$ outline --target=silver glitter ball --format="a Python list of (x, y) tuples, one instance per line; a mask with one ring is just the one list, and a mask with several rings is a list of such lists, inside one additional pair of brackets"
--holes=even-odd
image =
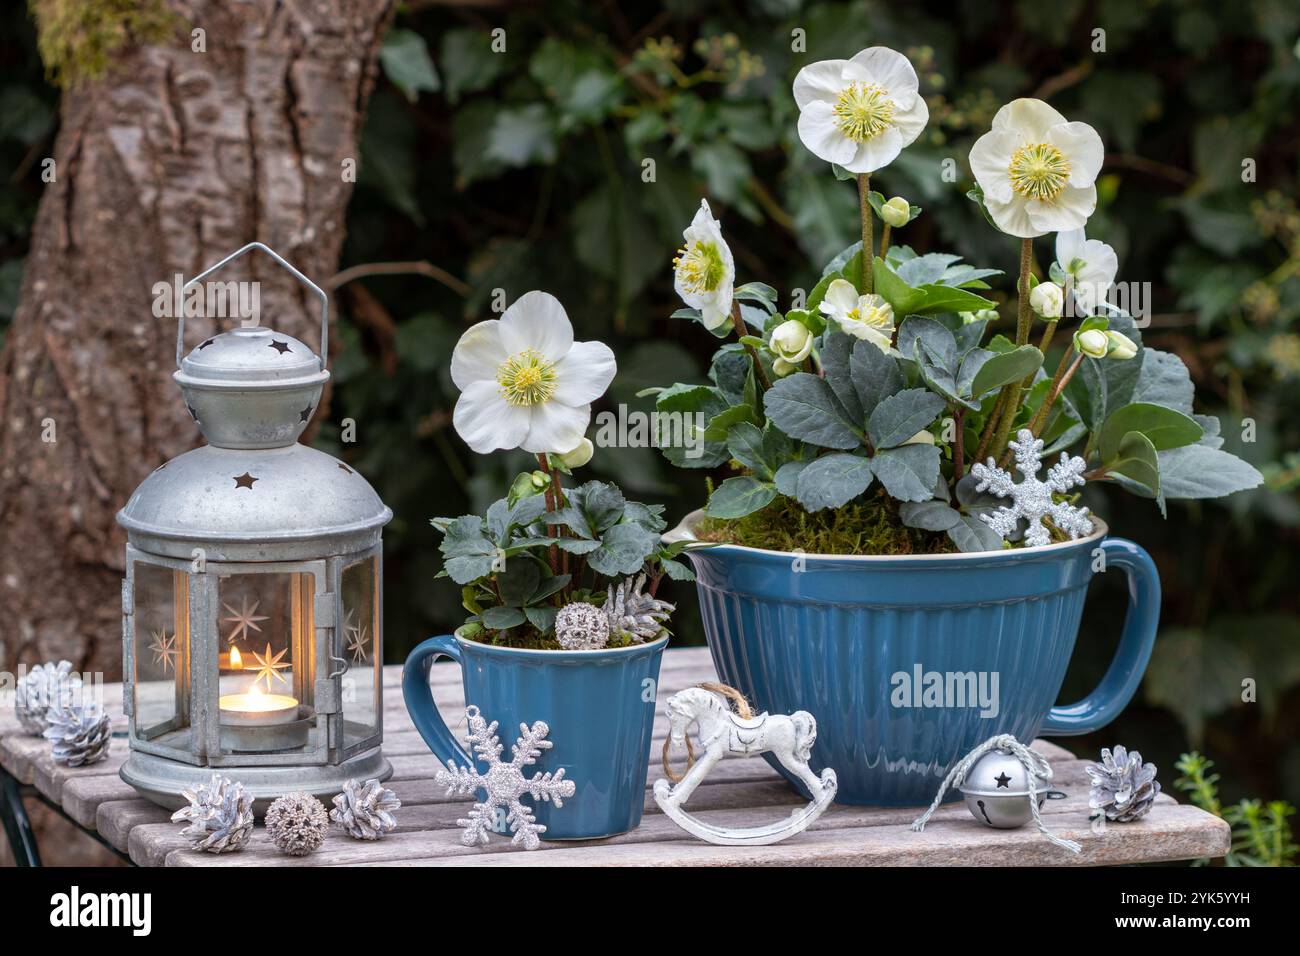
[[(976, 762), (959, 788), (972, 815), (986, 826), (1003, 829), (1018, 828), (1031, 821), (1028, 772), (1019, 759), (1013, 754), (995, 750), (987, 753)], [(1047, 785), (1039, 781), (1035, 792), (1040, 809), (1047, 796)]]

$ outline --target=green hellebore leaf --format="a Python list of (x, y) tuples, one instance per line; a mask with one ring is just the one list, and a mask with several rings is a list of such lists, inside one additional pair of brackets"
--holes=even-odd
[(829, 448), (847, 449), (857, 447), (861, 442), (861, 435), (856, 426), (846, 420), (830, 386), (821, 377), (803, 372), (799, 372), (778, 381), (764, 396), (764, 406), (767, 416), (789, 437)]
[(903, 502), (899, 507), (899, 516), (905, 526), (909, 527), (938, 532), (946, 531), (960, 521), (962, 516), (960, 512), (946, 503), (935, 499), (918, 502)]
[(1198, 442), (1204, 431), (1191, 417), (1166, 406), (1143, 402), (1137, 402), (1118, 409), (1107, 418), (1099, 433), (1098, 447), (1103, 463), (1113, 458), (1126, 435), (1131, 432), (1139, 432), (1146, 436), (1156, 450), (1167, 450)]
[[(915, 388), (902, 391), (881, 401), (869, 417), (868, 432), (873, 446), (877, 449), (893, 448), (905, 442), (937, 417), (946, 404), (943, 398), (925, 389)], [(926, 487), (934, 487), (931, 480)]]
[(827, 508), (838, 508), (864, 493), (873, 480), (873, 461), (861, 456), (842, 453), (831, 453), (817, 458), (799, 471), (795, 488), (795, 497), (807, 511), (813, 512)]
[(994, 355), (982, 364), (970, 385), (970, 396), (977, 398), (1012, 382), (1018, 381), (1033, 373), (1043, 364), (1044, 355), (1035, 346), (1025, 345), (1016, 348), (1012, 351)]
[(931, 499), (939, 471), (941, 453), (936, 445), (917, 443), (881, 450), (871, 459), (873, 472), (890, 495), (899, 501), (908, 502), (921, 502)]
[(1103, 466), (1113, 473), (1124, 475), (1143, 485), (1156, 495), (1160, 494), (1160, 466), (1156, 448), (1148, 437), (1139, 431), (1128, 431), (1118, 442), (1111, 455), (1103, 458)]
[(751, 476), (729, 478), (721, 483), (711, 495), (705, 509), (706, 513), (713, 517), (728, 519), (740, 518), (759, 510), (771, 502), (777, 496), (777, 490), (771, 482)]
[(494, 630), (504, 630), (524, 624), (526, 618), (525, 614), (520, 608), (514, 607), (495, 606), (485, 609), (482, 615), (483, 624)]

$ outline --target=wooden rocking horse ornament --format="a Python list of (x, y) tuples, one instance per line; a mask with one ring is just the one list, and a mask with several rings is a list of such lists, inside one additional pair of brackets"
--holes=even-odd
[[(653, 787), (655, 799), (662, 811), (686, 831), (712, 844), (737, 846), (773, 844), (803, 831), (832, 803), (838, 787), (835, 771), (826, 767), (819, 778), (807, 765), (816, 739), (816, 721), (807, 711), (798, 711), (789, 716), (762, 714), (754, 716), (743, 695), (731, 687), (707, 682), (672, 695), (666, 704), (671, 729), (663, 751), (663, 766), (669, 779), (658, 779)], [(688, 814), (682, 807), (719, 761), (727, 756), (754, 757), (768, 752), (813, 795), (812, 803), (794, 811), (788, 818), (759, 827), (737, 828), (709, 825)], [(670, 768), (670, 748), (686, 749), (689, 768), (680, 776)], [(697, 756), (686, 733), (695, 725), (702, 753)], [(729, 701), (736, 702), (735, 712)]]

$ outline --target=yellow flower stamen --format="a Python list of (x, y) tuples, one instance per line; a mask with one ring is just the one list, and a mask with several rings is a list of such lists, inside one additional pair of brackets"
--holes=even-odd
[(554, 365), (546, 361), (542, 355), (530, 349), (512, 356), (498, 367), (496, 379), (501, 387), (502, 395), (509, 404), (517, 406), (534, 406), (549, 401), (558, 385)]
[(673, 264), (685, 290), (692, 293), (712, 292), (720, 285), (725, 273), (725, 264), (717, 244), (710, 241), (696, 240), (679, 250), (679, 256), (673, 259)]
[(871, 327), (883, 330), (892, 330), (894, 325), (894, 318), (892, 308), (882, 301), (873, 303), (863, 297), (855, 307), (847, 311), (846, 318), (851, 321), (858, 322)]
[(892, 125), (896, 106), (883, 88), (870, 84), (861, 84), (854, 82), (842, 91), (832, 109), (838, 127), (845, 137), (856, 143), (862, 143), (882, 133)]
[(1008, 169), (1012, 190), (1029, 199), (1051, 202), (1061, 194), (1068, 182), (1071, 171), (1071, 164), (1058, 147), (1045, 143), (1023, 145), (1013, 153)]

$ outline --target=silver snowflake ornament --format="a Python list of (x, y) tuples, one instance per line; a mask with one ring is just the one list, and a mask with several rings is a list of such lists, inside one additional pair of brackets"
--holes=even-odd
[[(564, 778), (564, 769), (524, 777), (523, 768), (533, 764), (542, 751), (554, 745), (547, 738), (550, 729), (544, 721), (535, 721), (531, 727), (521, 723), (519, 741), (512, 747), (513, 759), (506, 763), (500, 759), (503, 748), (496, 734), (498, 723), (485, 721), (476, 705), (465, 708), (470, 730), (468, 737), (477, 761), (487, 765), (486, 773), (480, 773), (477, 767), (460, 767), (451, 761), (435, 775), (436, 784), (446, 787), (448, 796), (469, 796), (482, 789), (486, 796), (484, 801), (475, 803), (468, 816), (456, 822), (465, 829), (461, 841), (465, 846), (486, 845), (492, 832), (502, 832), (507, 826), (513, 835), (511, 842), (530, 850), (540, 846), (540, 836), (548, 828), (537, 823), (531, 807), (522, 803), (522, 796), (531, 795), (534, 800), (548, 800), (562, 808), (562, 798), (572, 797), (577, 789), (574, 782)], [(502, 813), (504, 826), (497, 824)]]
[(1023, 538), (1029, 546), (1047, 545), (1051, 540), (1050, 532), (1042, 522), (1046, 519), (1072, 539), (1091, 533), (1094, 527), (1087, 508), (1054, 501), (1053, 495), (1086, 484), (1082, 474), (1087, 469), (1084, 459), (1062, 453), (1058, 462), (1048, 470), (1046, 482), (1038, 478), (1044, 441), (1036, 438), (1029, 429), (1021, 429), (1009, 446), (1014, 451), (1017, 469), (1023, 478), (1019, 482), (1008, 472), (996, 466), (991, 456), (985, 464), (975, 464), (970, 471), (978, 481), (976, 491), (987, 491), (996, 496), (1011, 499), (1011, 505), (999, 507), (996, 512), (981, 514), (982, 519), (1005, 540), (1016, 531), (1021, 518), (1029, 523)]

